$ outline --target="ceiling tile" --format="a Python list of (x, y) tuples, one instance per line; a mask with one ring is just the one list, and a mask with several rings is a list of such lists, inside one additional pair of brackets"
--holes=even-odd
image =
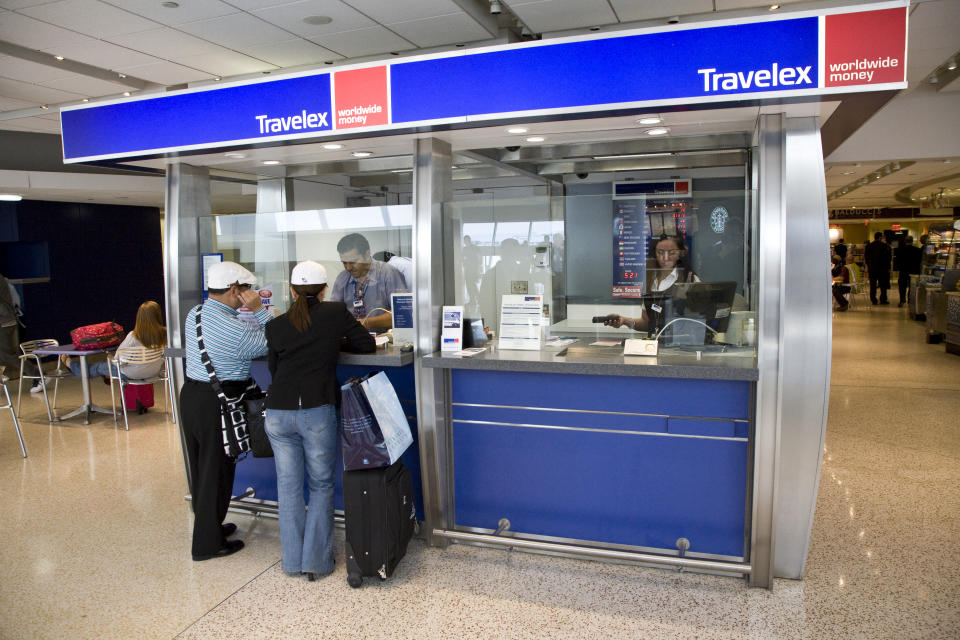
[(13, 10), (50, 3), (56, 0), (0, 0), (0, 7)]
[(130, 89), (129, 87), (82, 75), (72, 74), (71, 77), (37, 83), (43, 86), (79, 94), (85, 97), (97, 97), (120, 94)]
[(75, 93), (62, 91), (24, 82), (2, 78), (0, 78), (0, 95), (20, 100), (30, 101), (35, 104), (52, 104), (77, 100), (85, 96)]
[(439, 17), (396, 23), (388, 25), (391, 30), (422, 48), (488, 39), (490, 34), (466, 14), (454, 14)]
[(100, 37), (130, 33), (148, 30), (156, 26), (154, 22), (97, 0), (61, 0), (48, 4), (21, 9), (19, 13), (68, 29), (99, 38)]
[(100, 0), (106, 3), (125, 10), (161, 24), (172, 26), (194, 21), (201, 20), (237, 13), (238, 9), (220, 0), (207, 0), (188, 2), (181, 2), (179, 8), (165, 8), (159, 0)]
[(230, 4), (244, 11), (252, 11), (270, 7), (285, 5), (290, 4), (294, 4), (301, 0), (229, 0)]
[(266, 46), (248, 47), (244, 50), (248, 55), (281, 67), (291, 67), (312, 64), (317, 64), (342, 58), (341, 56), (312, 42), (302, 39), (295, 39), (285, 42), (273, 44)]
[(316, 43), (347, 58), (367, 56), (396, 51), (402, 51), (416, 48), (413, 44), (383, 27), (375, 27), (353, 31), (326, 35), (310, 39)]
[(153, 57), (131, 49), (100, 40), (81, 36), (82, 40), (47, 49), (46, 52), (56, 55), (61, 55), (68, 59), (77, 61), (104, 69), (114, 69), (120, 66), (141, 64), (145, 64), (154, 60)]
[(209, 74), (223, 77), (276, 70), (276, 66), (233, 51), (222, 50), (219, 52), (202, 54), (190, 56), (177, 56), (172, 59), (173, 61), (190, 67), (208, 72)]
[(713, 0), (673, 0), (669, 3), (659, 2), (638, 2), (634, 0), (610, 0), (612, 6), (618, 17), (620, 22), (651, 20), (661, 18), (665, 20), (672, 16), (699, 13), (711, 13), (713, 9)]
[(126, 67), (119, 67), (115, 70), (149, 81), (164, 85), (173, 85), (210, 79), (213, 74), (208, 73), (166, 61), (160, 61), (142, 65), (137, 65)]
[(52, 25), (18, 13), (5, 13), (0, 21), (0, 40), (39, 50), (84, 40), (84, 36), (75, 32)]
[(9, 130), (28, 131), (32, 131), (48, 133), (60, 133), (60, 125), (59, 121), (53, 121), (37, 117), (30, 117), (26, 118), (19, 118), (14, 120), (0, 121), (0, 128)]
[(579, 28), (592, 25), (616, 24), (616, 17), (606, 0), (538, 0), (533, 2), (511, 2), (510, 7), (534, 32), (538, 33)]
[(267, 44), (286, 41), (291, 38), (291, 34), (256, 17), (245, 13), (236, 13), (226, 16), (179, 25), (178, 29), (195, 36), (231, 49), (242, 50), (249, 46)]
[[(0, 111), (11, 111), (35, 107), (37, 105), (32, 101), (20, 100), (4, 96), (0, 96)], [(0, 120), (0, 124), (2, 124), (3, 120)]]
[(222, 48), (212, 43), (168, 27), (163, 27), (158, 29), (108, 38), (111, 42), (145, 53), (161, 58), (171, 60), (176, 56), (180, 57), (211, 53), (222, 51)]
[[(770, 0), (715, 0), (717, 11), (722, 11), (738, 9), (753, 8), (766, 8), (775, 3)], [(795, 3), (803, 0), (779, 0), (778, 4), (783, 5)]]
[[(346, 31), (352, 31), (377, 25), (374, 21), (339, 0), (304, 0), (304, 1), (253, 11), (254, 15), (298, 35), (311, 38), (321, 35)], [(302, 19), (309, 16), (326, 16), (332, 18), (332, 22), (325, 25), (313, 25), (304, 23)]]
[[(401, 2), (385, 2), (381, 0), (348, 0), (350, 5), (374, 20), (382, 24), (389, 24), (398, 22), (419, 20), (453, 14), (466, 15), (452, 0), (405, 0)], [(489, 37), (488, 33), (483, 37)]]

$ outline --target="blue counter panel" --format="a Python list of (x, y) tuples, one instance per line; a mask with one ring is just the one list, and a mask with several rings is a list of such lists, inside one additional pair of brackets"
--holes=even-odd
[[(739, 422), (750, 415), (751, 388), (747, 382), (649, 379), (457, 370), (452, 371), (453, 426), (456, 526), (495, 529), (498, 521), (506, 516), (517, 533), (675, 550), (678, 537), (689, 538), (692, 552), (741, 558), (745, 553), (749, 422)], [(662, 416), (625, 415), (603, 412), (656, 413)]]
[(497, 371), (453, 370), (452, 403), (477, 403), (517, 407), (537, 406), (558, 409), (585, 409), (617, 412), (739, 419), (749, 419), (750, 395), (750, 383), (745, 381), (649, 378), (608, 376), (584, 376), (561, 374), (539, 374)]
[[(384, 370), (395, 389), (408, 418), (414, 442), (402, 456), (404, 463), (410, 470), (413, 481), (418, 519), (424, 520), (421, 482), (417, 426), (413, 367), (370, 367), (354, 365), (344, 366), (337, 367), (337, 379), (343, 381), (350, 377), (359, 377), (374, 371)], [(260, 459), (249, 456), (237, 464), (233, 495), (241, 495), (249, 486), (255, 490), (255, 498), (275, 502), (278, 498), (276, 471), (273, 458)], [(343, 510), (343, 505), (341, 472), (343, 468), (342, 458), (338, 448), (334, 479), (335, 484), (334, 503), (335, 510)], [(263, 389), (268, 389), (270, 381), (270, 375), (265, 362), (255, 361), (251, 369), (251, 374)], [(305, 496), (308, 494), (305, 479)]]

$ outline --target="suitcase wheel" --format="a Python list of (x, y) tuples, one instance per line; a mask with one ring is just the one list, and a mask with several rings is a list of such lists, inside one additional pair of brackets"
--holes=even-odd
[(359, 588), (362, 584), (362, 576), (358, 574), (353, 574), (351, 573), (347, 575), (347, 581), (349, 586), (353, 588)]

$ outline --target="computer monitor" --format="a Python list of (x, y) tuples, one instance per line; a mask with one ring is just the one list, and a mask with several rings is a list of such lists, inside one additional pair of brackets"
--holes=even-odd
[(672, 299), (675, 317), (682, 317), (693, 318), (701, 321), (716, 332), (723, 334), (727, 329), (737, 289), (737, 283), (732, 280), (722, 282), (700, 282), (674, 285)]

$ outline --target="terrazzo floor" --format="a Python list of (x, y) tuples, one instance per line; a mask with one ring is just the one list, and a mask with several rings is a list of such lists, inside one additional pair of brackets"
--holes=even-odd
[[(22, 426), (30, 457), (23, 460), (7, 413), (0, 420), (0, 638), (576, 638), (960, 638), (960, 401), (960, 359), (924, 342), (924, 328), (895, 306), (862, 308), (835, 315), (830, 413), (822, 477), (805, 580), (777, 580), (773, 590), (749, 589), (742, 579), (576, 560), (457, 545), (435, 550), (416, 539), (392, 580), (368, 580), (360, 591), (347, 587), (342, 561), (332, 576), (313, 583), (285, 576), (280, 569), (277, 521), (232, 514), (248, 547), (228, 558), (194, 564), (189, 553), (191, 518), (176, 428), (156, 409), (146, 416), (132, 416), (130, 432), (115, 428), (111, 416), (98, 416), (86, 427), (79, 419), (49, 426), (39, 397), (24, 397)], [(71, 379), (62, 387), (59, 405), (66, 408), (79, 403), (79, 382)], [(94, 401), (109, 406), (109, 388), (94, 382)], [(338, 557), (342, 558), (342, 531), (337, 532)]]

